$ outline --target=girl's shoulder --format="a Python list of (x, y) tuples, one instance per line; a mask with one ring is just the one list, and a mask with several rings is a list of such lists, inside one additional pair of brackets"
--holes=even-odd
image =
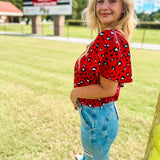
[(125, 36), (122, 31), (115, 29), (107, 29), (98, 34), (97, 38), (96, 39), (104, 41), (112, 41), (119, 40), (117, 41), (121, 40), (121, 41), (126, 43), (127, 41), (125, 37)]
[(98, 34), (98, 37), (104, 37), (109, 36), (113, 37), (116, 36), (125, 38), (125, 36), (122, 31), (115, 29), (107, 29)]

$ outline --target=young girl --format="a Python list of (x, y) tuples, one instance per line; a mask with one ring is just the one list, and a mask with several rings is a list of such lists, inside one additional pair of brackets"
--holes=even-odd
[(128, 42), (131, 40), (132, 31), (135, 26), (134, 11), (134, 0), (90, 0), (87, 8), (84, 12), (85, 17), (87, 21), (88, 25), (91, 29), (91, 31), (96, 30), (98, 31), (98, 35), (94, 41), (87, 47), (85, 52), (80, 56), (76, 62), (74, 70), (74, 88), (71, 92), (71, 100), (76, 110), (78, 109), (80, 115), (81, 123), (81, 139), (84, 153), (82, 157), (83, 158), (77, 157), (77, 159), (86, 160), (109, 160), (109, 152), (111, 145), (114, 141), (118, 133), (119, 127), (119, 121), (118, 114), (115, 101), (117, 101), (120, 93), (120, 88), (124, 86), (124, 83), (128, 83), (132, 82), (131, 62), (130, 55), (130, 51)]

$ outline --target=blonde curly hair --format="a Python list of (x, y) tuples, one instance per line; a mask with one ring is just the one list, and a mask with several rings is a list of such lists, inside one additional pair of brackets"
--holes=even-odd
[[(137, 19), (134, 11), (135, 5), (135, 4), (134, 0), (122, 0), (122, 1), (124, 12), (118, 22), (118, 23), (113, 26), (112, 27), (121, 31), (125, 36), (128, 41), (131, 42), (133, 30), (135, 27), (137, 23)], [(96, 8), (97, 0), (89, 0), (89, 2), (87, 8), (83, 11), (82, 15), (82, 19), (83, 19), (87, 22), (87, 26), (90, 28), (92, 33), (93, 33), (94, 30), (97, 30), (99, 34), (101, 32), (100, 23), (96, 15)]]

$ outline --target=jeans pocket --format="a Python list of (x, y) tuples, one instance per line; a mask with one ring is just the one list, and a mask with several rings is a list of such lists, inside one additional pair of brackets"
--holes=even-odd
[(110, 118), (108, 118), (104, 121), (103, 128), (102, 126), (103, 133), (108, 142), (111, 144), (113, 143), (118, 133), (119, 129), (119, 120), (117, 118), (117, 114), (113, 114), (108, 117)]
[(78, 106), (79, 116), (80, 114), (81, 125), (85, 130), (89, 130), (89, 132), (92, 128), (92, 121), (90, 117), (90, 114), (87, 112), (89, 112), (89, 108), (87, 109), (85, 108), (84, 110), (84, 108), (80, 106), (79, 108)]

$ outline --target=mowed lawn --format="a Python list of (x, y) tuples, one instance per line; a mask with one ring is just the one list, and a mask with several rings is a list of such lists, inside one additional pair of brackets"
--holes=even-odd
[[(80, 138), (80, 124), (78, 112), (74, 110), (70, 100), (70, 92), (73, 86), (73, 68), (76, 59), (84, 49), (86, 45), (35, 39), (23, 37), (18, 37), (0, 36), (0, 127), (0, 160), (74, 160), (76, 154), (82, 153)], [(120, 116), (120, 130), (117, 138), (111, 149), (111, 160), (142, 160), (144, 155), (149, 133), (160, 88), (160, 53), (157, 51), (132, 49), (132, 59), (134, 83), (127, 84), (126, 87), (121, 89), (121, 94), (117, 104)]]

